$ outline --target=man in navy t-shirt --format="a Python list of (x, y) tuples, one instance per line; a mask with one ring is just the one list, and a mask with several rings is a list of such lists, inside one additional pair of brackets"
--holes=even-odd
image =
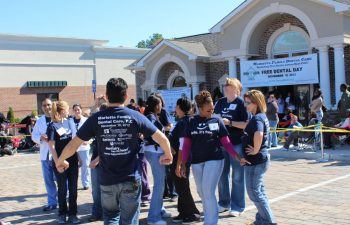
[(138, 139), (141, 132), (145, 138), (150, 137), (157, 142), (164, 151), (164, 155), (160, 159), (160, 163), (165, 164), (171, 164), (172, 158), (169, 141), (148, 119), (138, 112), (124, 107), (124, 103), (127, 97), (127, 90), (128, 86), (124, 80), (120, 78), (111, 78), (106, 85), (106, 95), (109, 102), (109, 108), (103, 111), (98, 112), (89, 118), (79, 130), (76, 137), (69, 143), (62, 153), (57, 164), (57, 168), (61, 171), (69, 167), (69, 163), (65, 160), (74, 153), (83, 142), (95, 137), (97, 142), (99, 159), (100, 171), (101, 197), (105, 224), (138, 224), (139, 209), (141, 192), (141, 179), (138, 167), (137, 155), (140, 149)]

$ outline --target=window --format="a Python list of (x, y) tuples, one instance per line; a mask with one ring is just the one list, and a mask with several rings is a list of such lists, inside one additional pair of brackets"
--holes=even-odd
[(308, 41), (305, 37), (304, 35), (299, 32), (293, 31), (287, 31), (278, 36), (274, 42), (273, 46), (272, 51), (273, 58), (283, 58), (308, 54), (309, 49), (309, 45)]
[(58, 101), (59, 97), (59, 94), (57, 93), (39, 93), (41, 94), (37, 94), (37, 109), (38, 115), (42, 115), (45, 113), (42, 111), (42, 107), (41, 105), (42, 101), (46, 98), (50, 98), (53, 101)]
[(187, 86), (185, 78), (181, 76), (177, 76), (174, 80), (172, 86), (174, 88), (181, 87), (185, 87)]

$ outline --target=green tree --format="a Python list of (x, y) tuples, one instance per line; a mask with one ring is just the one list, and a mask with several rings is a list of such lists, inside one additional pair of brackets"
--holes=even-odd
[(15, 121), (14, 112), (12, 108), (13, 107), (9, 107), (9, 109), (7, 113), (7, 120), (11, 122), (12, 123), (16, 122)]
[(141, 48), (153, 48), (160, 42), (164, 39), (162, 35), (163, 34), (157, 33), (155, 33), (149, 37), (150, 38), (146, 40), (142, 40), (138, 43), (136, 47)]

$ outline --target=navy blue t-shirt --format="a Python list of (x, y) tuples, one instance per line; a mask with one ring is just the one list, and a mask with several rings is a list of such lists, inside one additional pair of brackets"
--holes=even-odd
[[(48, 140), (51, 141), (55, 141), (55, 149), (58, 157), (60, 156), (64, 148), (72, 139), (73, 131), (74, 127), (70, 127), (73, 126), (70, 124), (68, 119), (67, 119), (62, 122), (64, 123), (56, 123), (52, 122), (48, 125), (47, 132)], [(78, 161), (77, 153), (75, 153), (75, 154), (66, 160), (70, 163), (77, 163)]]
[(98, 149), (98, 154), (100, 158), (100, 181), (101, 185), (111, 185), (129, 181), (134, 181), (140, 177), (138, 169), (138, 162), (137, 155), (140, 149), (139, 144), (139, 133), (142, 133), (146, 138), (152, 136), (158, 129), (144, 116), (138, 112), (125, 107), (111, 107), (107, 109), (96, 113), (89, 118), (77, 132), (77, 136), (82, 140), (87, 141), (94, 137), (96, 138)]
[[(164, 128), (162, 124), (157, 117), (153, 114), (150, 114), (146, 116), (148, 120), (152, 122), (151, 123), (157, 127), (161, 132), (164, 132)], [(146, 138), (145, 139), (146, 145), (157, 145), (158, 147), (158, 144), (150, 137)]]
[(180, 146), (180, 142), (179, 140), (184, 137), (185, 131), (187, 124), (189, 121), (189, 117), (187, 116), (185, 116), (178, 121), (172, 131), (170, 132), (169, 137), (168, 136), (172, 148), (177, 152), (178, 152)]
[[(214, 111), (215, 114), (219, 114), (222, 118), (225, 118), (231, 121), (237, 121), (246, 122), (248, 119), (248, 114), (244, 105), (244, 102), (242, 98), (238, 97), (233, 101), (232, 102), (228, 102), (226, 97), (219, 99), (215, 106)], [(236, 145), (241, 144), (241, 138), (243, 134), (243, 129), (238, 128), (234, 127), (226, 126), (227, 129), (229, 133), (231, 144)]]
[(163, 126), (169, 126), (167, 125), (171, 124), (171, 119), (169, 113), (163, 108), (162, 108), (160, 113), (159, 116), (159, 120)]
[(228, 136), (228, 132), (222, 120), (218, 117), (206, 118), (201, 117), (197, 115), (191, 118), (185, 130), (184, 137), (190, 138), (192, 142), (191, 148), (192, 164), (200, 163), (212, 160), (220, 160), (224, 158), (221, 148), (220, 137)]
[[(248, 160), (251, 164), (251, 165), (255, 165), (260, 164), (267, 161), (268, 159), (268, 149), (267, 144), (268, 146), (269, 123), (265, 113), (259, 113), (252, 117), (249, 121), (244, 131), (244, 134), (242, 138), (242, 145), (244, 154), (244, 158)], [(249, 145), (254, 146), (254, 135), (256, 131), (264, 132), (263, 133), (263, 140), (258, 154), (254, 155), (247, 155), (245, 152), (245, 148)]]

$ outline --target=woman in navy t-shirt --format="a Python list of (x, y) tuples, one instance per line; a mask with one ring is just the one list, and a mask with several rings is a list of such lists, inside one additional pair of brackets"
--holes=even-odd
[[(230, 155), (240, 161), (240, 157), (235, 151), (229, 139), (228, 132), (221, 118), (212, 116), (214, 109), (213, 101), (209, 92), (207, 91), (201, 91), (195, 98), (199, 111), (199, 115), (194, 116), (189, 122), (185, 130), (183, 147), (182, 152), (182, 160), (181, 170), (182, 176), (186, 177), (186, 164), (191, 152), (192, 169), (198, 192), (202, 200), (204, 211), (204, 225), (213, 225), (218, 223), (218, 209), (215, 192), (224, 164), (224, 156), (221, 148), (221, 144), (225, 148)], [(247, 163), (243, 158), (241, 164)]]
[(269, 204), (265, 191), (263, 178), (270, 164), (270, 157), (268, 153), (268, 148), (267, 144), (269, 131), (269, 122), (265, 114), (267, 109), (264, 95), (259, 90), (250, 90), (244, 96), (245, 103), (247, 110), (254, 116), (249, 121), (244, 131), (244, 135), (242, 138), (242, 144), (245, 151), (244, 156), (251, 164), (245, 167), (246, 187), (247, 192), (250, 199), (255, 205), (258, 210), (254, 224), (276, 224), (271, 210)]
[[(76, 224), (80, 222), (76, 215), (77, 215), (77, 192), (78, 170), (78, 157), (76, 152), (75, 154), (67, 159), (69, 163), (69, 168), (64, 171), (58, 171), (54, 164), (53, 168), (57, 180), (58, 192), (59, 213), (58, 222), (60, 224), (65, 224), (67, 213), (69, 217), (69, 222)], [(47, 129), (48, 142), (53, 159), (54, 163), (57, 164), (57, 161), (63, 150), (66, 145), (70, 142), (72, 138), (76, 133), (76, 129), (74, 124), (71, 120), (67, 119), (69, 112), (69, 106), (67, 102), (63, 101), (59, 101), (52, 104), (52, 110), (51, 114), (52, 121), (49, 125)], [(69, 190), (69, 209), (68, 211), (66, 198), (67, 194), (67, 185)]]

